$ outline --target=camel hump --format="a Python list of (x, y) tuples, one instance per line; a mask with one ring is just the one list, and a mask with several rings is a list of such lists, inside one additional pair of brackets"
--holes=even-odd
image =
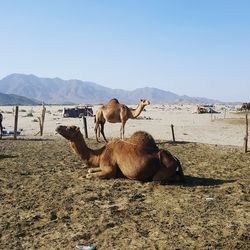
[(119, 103), (118, 99), (114, 98), (113, 98), (109, 101), (112, 102)]
[(118, 109), (121, 104), (119, 102), (116, 98), (114, 98), (110, 100), (104, 105), (103, 105), (101, 109), (106, 110), (104, 111)]
[(137, 131), (129, 138), (130, 142), (137, 145), (137, 147), (143, 149), (147, 151), (158, 151), (158, 148), (154, 139), (150, 134), (144, 131)]
[(114, 98), (110, 100), (109, 100), (107, 104), (105, 105), (110, 105), (119, 104), (119, 103), (118, 99)]

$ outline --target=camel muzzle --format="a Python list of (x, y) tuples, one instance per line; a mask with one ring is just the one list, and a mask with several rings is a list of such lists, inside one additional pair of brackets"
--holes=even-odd
[(60, 134), (61, 131), (62, 133), (62, 126), (58, 126), (55, 130), (56, 132)]
[(55, 130), (57, 133), (63, 136), (64, 136), (67, 126), (59, 125), (61, 126), (58, 126)]

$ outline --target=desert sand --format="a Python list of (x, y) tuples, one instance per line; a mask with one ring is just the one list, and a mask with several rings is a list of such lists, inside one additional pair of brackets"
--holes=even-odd
[[(36, 135), (39, 130), (37, 119), (41, 114), (42, 107), (19, 107), (18, 129), (22, 132), (17, 141), (11, 136), (4, 136), (0, 143), (0, 241), (1, 249), (77, 249), (76, 246), (93, 246), (97, 249), (250, 249), (250, 212), (249, 208), (250, 194), (250, 154), (241, 152), (245, 133), (244, 114), (237, 115), (234, 108), (221, 106), (215, 107), (219, 114), (195, 114), (195, 105), (149, 105), (137, 120), (128, 120), (125, 129), (125, 137), (138, 130), (145, 130), (153, 135), (159, 148), (167, 149), (181, 160), (186, 179), (185, 183), (162, 185), (164, 184), (150, 182), (144, 183), (125, 179), (99, 180), (85, 179), (88, 169), (71, 150), (67, 141), (55, 133), (56, 126), (63, 124), (84, 126), (81, 118), (62, 118), (62, 106), (48, 106), (45, 119), (44, 136)], [(0, 107), (4, 117), (3, 125), (6, 130), (12, 130), (14, 125), (14, 116), (11, 107)], [(87, 117), (89, 139), (85, 140), (91, 148), (100, 148), (104, 143), (97, 143), (94, 139), (94, 117)], [(107, 138), (117, 138), (119, 134), (120, 124), (112, 124), (106, 123), (105, 128)], [(172, 143), (170, 124), (174, 124), (176, 143)], [(95, 106), (94, 111), (99, 107)]]
[[(196, 109), (196, 105), (148, 105), (138, 118), (139, 119), (128, 120), (125, 129), (125, 136), (129, 136), (138, 130), (144, 130), (150, 133), (155, 139), (162, 140), (172, 140), (171, 128), (171, 124), (174, 124), (175, 137), (177, 141), (182, 141), (197, 142), (213, 144), (243, 146), (243, 139), (245, 135), (244, 114), (240, 115), (233, 112), (238, 108), (217, 105), (216, 110), (221, 113), (215, 114), (199, 114), (195, 113)], [(19, 111), (18, 130), (22, 132), (20, 138), (39, 138), (39, 135), (35, 136), (39, 131), (39, 124), (37, 118), (41, 116), (42, 110), (42, 106), (20, 106)], [(55, 135), (55, 128), (59, 125), (76, 125), (83, 129), (83, 120), (80, 118), (65, 118), (62, 116), (63, 108), (73, 107), (75, 106), (46, 106), (46, 112), (43, 138), (49, 138)], [(0, 109), (4, 116), (3, 126), (8, 130), (14, 130), (14, 107), (10, 106), (2, 106)], [(105, 123), (105, 132), (108, 138), (119, 137), (120, 123), (113, 124)], [(87, 117), (88, 134), (90, 138), (94, 138), (94, 117)], [(93, 111), (95, 113), (99, 106), (94, 106)], [(235, 119), (243, 122), (234, 122)]]

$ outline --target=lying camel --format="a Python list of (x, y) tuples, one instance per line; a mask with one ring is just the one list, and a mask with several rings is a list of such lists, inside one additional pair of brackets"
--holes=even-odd
[(112, 99), (105, 105), (104, 105), (96, 112), (95, 119), (96, 124), (95, 127), (96, 140), (98, 141), (99, 132), (101, 132), (102, 136), (107, 143), (107, 140), (104, 133), (104, 125), (106, 121), (110, 122), (111, 123), (122, 123), (120, 131), (120, 138), (124, 139), (125, 125), (125, 124), (129, 118), (133, 119), (139, 116), (142, 111), (145, 107), (145, 106), (150, 104), (149, 100), (141, 99), (136, 109), (129, 108), (125, 105), (124, 104), (120, 104), (118, 100), (116, 99)]
[(181, 165), (178, 159), (172, 155), (169, 151), (159, 149), (151, 135), (142, 131), (135, 132), (130, 138), (123, 140), (118, 139), (108, 142), (106, 145), (99, 149), (94, 150), (89, 148), (86, 144), (79, 127), (73, 126), (60, 126), (55, 130), (65, 138), (70, 141), (73, 151), (80, 156), (83, 162), (87, 164), (90, 168), (86, 177), (89, 178), (98, 177), (107, 179), (114, 178), (121, 175), (133, 180), (148, 181), (179, 181), (184, 179), (184, 177)]
[(3, 118), (3, 116), (0, 112), (0, 140), (2, 138), (3, 130), (2, 122)]
[(243, 103), (240, 109), (242, 111), (246, 111), (250, 110), (250, 103)]

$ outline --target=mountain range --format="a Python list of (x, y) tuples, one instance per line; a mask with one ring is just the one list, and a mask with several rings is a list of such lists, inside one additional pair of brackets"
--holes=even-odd
[[(63, 80), (59, 78), (42, 78), (34, 75), (18, 74), (15, 73), (7, 76), (0, 81), (0, 105), (15, 104), (37, 104), (43, 102), (49, 104), (92, 104), (105, 103), (112, 98), (117, 98), (122, 103), (131, 104), (135, 104), (141, 99), (146, 99), (150, 100), (152, 104), (175, 103), (219, 103), (219, 101), (206, 98), (196, 97), (191, 97), (184, 95), (178, 95), (169, 91), (148, 87), (136, 89), (131, 91), (119, 89), (112, 89), (92, 82), (77, 80)], [(12, 101), (15, 96), (17, 103), (13, 103)], [(17, 100), (19, 95), (21, 99)], [(9, 95), (9, 101), (7, 95)], [(27, 100), (23, 98), (28, 98)]]
[(38, 105), (42, 102), (27, 98), (26, 97), (13, 94), (8, 94), (0, 93), (0, 105)]

